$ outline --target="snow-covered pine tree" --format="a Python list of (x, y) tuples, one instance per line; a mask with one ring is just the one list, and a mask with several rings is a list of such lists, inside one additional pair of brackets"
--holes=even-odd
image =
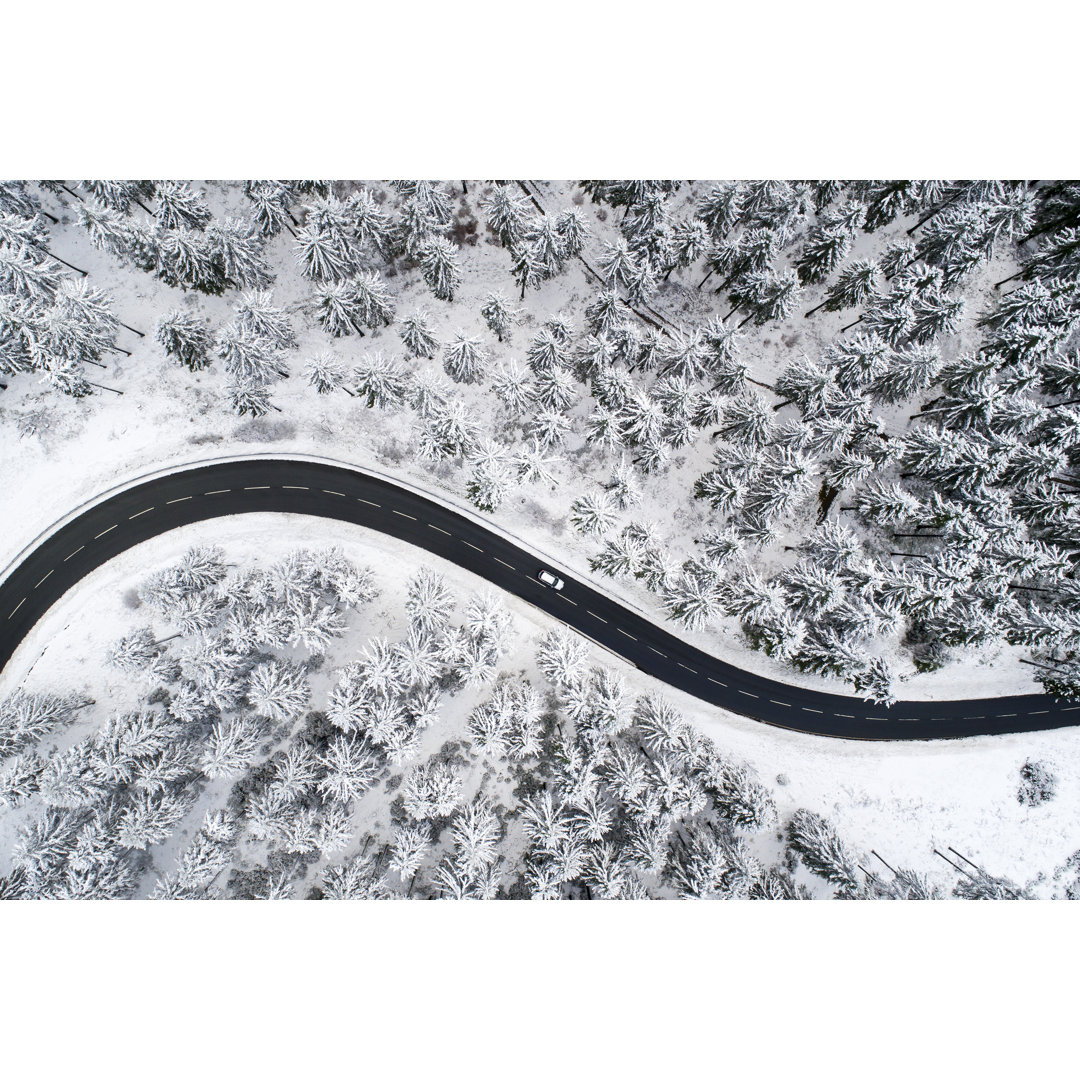
[(605, 492), (584, 495), (575, 500), (570, 509), (570, 520), (574, 527), (583, 535), (594, 534), (601, 535), (614, 527), (616, 520), (615, 509), (609, 495)]
[(509, 184), (498, 184), (490, 195), (481, 201), (480, 208), (485, 213), (489, 227), (495, 232), (502, 246), (513, 250), (519, 247), (530, 227), (528, 203), (517, 195)]
[(536, 392), (527, 372), (522, 370), (512, 358), (508, 366), (499, 366), (491, 382), (491, 388), (513, 418), (527, 414), (536, 400)]
[(560, 254), (563, 261), (577, 258), (581, 253), (590, 233), (589, 227), (580, 211), (576, 208), (572, 207), (558, 214), (555, 220), (555, 228), (560, 241)]
[(373, 786), (381, 771), (379, 757), (369, 742), (349, 735), (336, 735), (331, 740), (325, 753), (320, 756), (319, 763), (327, 771), (319, 784), (319, 790), (326, 798), (334, 800), (346, 806), (351, 802), (360, 798)]
[(253, 221), (256, 231), (263, 237), (275, 236), (289, 222), (290, 191), (281, 181), (267, 180), (245, 182), (245, 192), (253, 205)]
[(529, 422), (527, 433), (530, 437), (535, 438), (546, 450), (562, 442), (570, 429), (570, 419), (558, 410), (550, 409), (540, 409)]
[(514, 308), (503, 294), (499, 292), (492, 292), (485, 297), (480, 310), (487, 326), (495, 334), (501, 343), (504, 339), (504, 335), (508, 336), (509, 328), (520, 313)]
[(691, 629), (697, 629), (711, 624), (724, 614), (722, 581), (716, 570), (706, 564), (696, 560), (688, 560), (684, 563), (681, 574), (669, 582), (663, 593), (664, 604), (670, 617), (682, 623)]
[(797, 305), (802, 290), (795, 271), (789, 270), (776, 273), (769, 269), (746, 274), (737, 290), (732, 293), (733, 309), (742, 309), (748, 312), (740, 326), (752, 320), (757, 327), (772, 321), (780, 321), (788, 318)]
[(715, 240), (721, 240), (742, 220), (743, 210), (744, 186), (741, 182), (725, 182), (712, 187), (698, 203), (695, 209), (695, 214), (705, 225)]
[(212, 339), (208, 326), (194, 315), (179, 309), (173, 309), (162, 316), (158, 321), (155, 334), (157, 340), (169, 355), (193, 371), (202, 370), (211, 363), (210, 351)]
[(153, 198), (156, 185), (149, 181), (104, 181), (82, 180), (78, 182), (78, 187), (85, 191), (99, 204), (118, 213), (128, 214), (131, 203)]
[(134, 631), (118, 640), (106, 653), (106, 662), (122, 671), (136, 673), (144, 671), (164, 651), (161, 644), (156, 639), (151, 627), (145, 627)]
[(115, 256), (123, 257), (129, 255), (131, 240), (128, 224), (120, 213), (92, 203), (79, 203), (75, 212), (77, 221), (86, 229), (91, 243), (95, 249), (105, 251)]
[(224, 363), (226, 373), (235, 380), (245, 380), (258, 385), (264, 385), (285, 377), (287, 372), (281, 351), (269, 339), (248, 335), (233, 324), (225, 328), (218, 341), (218, 353)]
[(296, 234), (294, 254), (303, 274), (313, 281), (327, 283), (339, 281), (349, 276), (356, 267), (344, 221), (333, 221), (326, 215), (313, 215), (309, 207), (308, 223)]
[(166, 180), (156, 183), (155, 196), (158, 202), (156, 215), (162, 227), (168, 229), (187, 228), (201, 231), (210, 223), (212, 216), (204, 194), (187, 183), (173, 180)]
[(517, 469), (519, 480), (547, 484), (556, 486), (556, 479), (551, 469), (560, 459), (550, 454), (538, 440), (534, 439), (524, 444), (514, 457), (514, 464)]
[(540, 372), (536, 378), (535, 387), (536, 398), (542, 407), (564, 413), (572, 404), (577, 394), (574, 377), (565, 368), (553, 366), (545, 371)]
[(442, 634), (448, 625), (456, 599), (446, 586), (445, 579), (435, 571), (424, 568), (410, 581), (405, 609), (410, 621), (410, 625), (425, 636)]
[(232, 410), (239, 416), (249, 416), (257, 418), (266, 414), (273, 408), (270, 397), (269, 389), (264, 385), (260, 385), (248, 380), (241, 379), (226, 386), (226, 397)]
[(299, 667), (272, 660), (256, 665), (250, 673), (246, 694), (247, 700), (257, 714), (276, 722), (292, 721), (300, 714), (307, 704), (310, 692), (310, 688), (306, 675)]
[(388, 326), (394, 321), (395, 309), (393, 300), (379, 274), (374, 271), (361, 271), (350, 279), (351, 304), (355, 307), (363, 324), (372, 329), (382, 326)]
[(795, 267), (801, 284), (806, 285), (817, 284), (825, 280), (828, 276), (847, 256), (852, 246), (852, 234), (845, 229), (834, 226), (816, 230), (808, 237), (795, 263)]
[(330, 352), (320, 352), (311, 357), (305, 365), (305, 372), (309, 385), (315, 388), (317, 394), (328, 394), (340, 388), (347, 389), (343, 386), (345, 375), (344, 368)]
[(368, 407), (388, 408), (402, 404), (405, 399), (408, 387), (408, 376), (399, 362), (380, 353), (364, 353), (352, 372), (355, 380), (355, 395), (366, 400)]
[(458, 250), (455, 244), (443, 237), (436, 236), (426, 242), (418, 253), (421, 272), (437, 300), (452, 301), (454, 294), (461, 282), (461, 272), (458, 265), (457, 256)]
[(227, 217), (223, 222), (211, 224), (206, 233), (208, 254), (220, 278), (231, 288), (262, 289), (274, 279), (265, 262), (263, 248), (263, 239), (252, 223)]
[(402, 790), (405, 810), (414, 821), (421, 822), (448, 816), (460, 805), (463, 785), (461, 775), (449, 763), (432, 760), (415, 767), (407, 774)]
[(486, 374), (489, 357), (480, 340), (458, 333), (454, 340), (445, 347), (443, 357), (443, 367), (446, 372), (455, 382), (474, 383), (481, 382)]
[(489, 461), (476, 467), (467, 482), (466, 489), (469, 498), (478, 509), (488, 513), (494, 513), (518, 484), (518, 476), (508, 463), (500, 461)]
[(258, 724), (247, 717), (238, 716), (231, 720), (218, 722), (210, 732), (201, 759), (202, 770), (209, 778), (236, 775), (247, 769), (259, 752), (259, 743), (262, 733)]
[(361, 187), (346, 201), (346, 213), (356, 242), (360, 247), (367, 246), (373, 248), (384, 258), (388, 258), (393, 245), (393, 230), (389, 216), (380, 208), (376, 199), (367, 188)]
[(403, 318), (400, 323), (399, 332), (407, 352), (411, 357), (420, 358), (433, 358), (439, 347), (439, 343), (430, 330), (428, 323), (429, 316), (427, 312), (419, 310)]
[(423, 864), (431, 847), (430, 829), (425, 824), (415, 825), (406, 824), (395, 830), (388, 867), (398, 874), (402, 882), (412, 882), (417, 872)]
[(791, 848), (800, 855), (810, 871), (822, 877), (837, 888), (837, 895), (842, 898), (857, 898), (862, 892), (855, 857), (841, 840), (831, 822), (817, 814), (807, 810), (797, 810), (788, 825), (788, 837)]
[(181, 226), (174, 229), (157, 228), (135, 239), (132, 233), (133, 242), (145, 246), (148, 257), (152, 257), (155, 273), (168, 285), (186, 290), (193, 289), (212, 295), (220, 295), (228, 285), (217, 258), (217, 249), (205, 235)]
[(639, 503), (642, 497), (642, 492), (632, 465), (624, 456), (614, 467), (607, 488), (613, 497), (619, 509), (625, 510)]
[(92, 703), (90, 699), (77, 695), (58, 695), (46, 693), (32, 693), (19, 689), (0, 701), (0, 760), (20, 751), (50, 732), (73, 723), (81, 709)]

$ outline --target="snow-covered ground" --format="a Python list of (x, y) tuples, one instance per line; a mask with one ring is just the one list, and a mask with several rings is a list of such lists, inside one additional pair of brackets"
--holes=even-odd
[[(0, 458), (20, 480), (2, 494), (6, 525), (0, 538), (0, 564), (7, 569), (18, 553), (72, 509), (115, 485), (156, 470), (221, 456), (251, 453), (312, 454), (384, 472), (455, 503), (464, 504), (468, 466), (425, 462), (416, 453), (415, 416), (410, 408), (372, 409), (342, 391), (318, 396), (303, 377), (303, 363), (317, 352), (332, 352), (348, 369), (369, 350), (399, 357), (403, 352), (396, 326), (369, 331), (364, 338), (329, 338), (310, 317), (311, 286), (297, 268), (291, 237), (284, 231), (267, 244), (267, 258), (275, 273), (274, 301), (292, 313), (299, 348), (290, 356), (291, 377), (273, 387), (274, 412), (254, 420), (233, 416), (224, 398), (221, 361), (194, 375), (167, 357), (152, 335), (160, 314), (176, 306), (205, 318), (215, 333), (230, 321), (237, 293), (216, 297), (180, 292), (92, 247), (68, 208), (46, 194), (45, 205), (62, 220), (49, 234), (54, 254), (90, 272), (88, 281), (114, 298), (117, 317), (146, 336), (121, 330), (119, 344), (133, 355), (118, 355), (93, 380), (122, 391), (73, 402), (39, 386), (30, 375), (14, 379), (0, 398)], [(485, 186), (469, 182), (467, 195), (456, 191), (454, 237), (460, 245), (462, 283), (452, 304), (435, 301), (417, 271), (381, 266), (401, 316), (424, 308), (440, 343), (460, 333), (481, 338), (494, 366), (515, 359), (523, 366), (525, 348), (547, 317), (563, 313), (581, 326), (583, 309), (595, 287), (578, 261), (518, 302), (510, 272), (510, 255), (489, 233), (478, 205)], [(491, 521), (544, 552), (558, 553), (570, 569), (662, 620), (660, 599), (637, 581), (594, 575), (586, 561), (598, 551), (598, 540), (580, 536), (567, 520), (572, 499), (605, 485), (617, 456), (596, 451), (576, 431), (558, 451), (554, 485), (526, 484), (490, 517)], [(620, 515), (619, 523), (654, 522), (677, 562), (696, 553), (691, 539), (707, 531), (708, 507), (689, 496), (695, 479), (708, 469), (713, 446), (705, 435), (673, 455), (668, 469), (642, 478), (643, 501)], [(962, 655), (938, 672), (917, 675), (896, 648), (890, 657), (903, 674), (896, 696), (909, 698), (976, 697), (1037, 691), (1032, 668), (1017, 663), (1018, 650), (996, 645)], [(802, 353), (816, 356), (832, 339), (842, 317), (822, 312), (809, 321), (799, 313), (778, 327), (747, 328), (741, 355), (754, 379), (770, 385), (785, 366)], [(734, 620), (723, 619), (711, 630), (684, 633), (687, 639), (740, 666), (789, 682), (842, 691), (842, 684), (799, 672), (748, 648)], [(484, 433), (521, 441), (521, 422), (509, 420), (488, 387), (449, 383), (437, 358), (407, 361), (409, 371), (435, 371)], [(727, 307), (709, 288), (697, 290), (696, 270), (675, 273), (653, 305), (678, 325), (697, 325)], [(522, 310), (519, 320), (503, 344), (486, 328), (479, 313), (483, 296), (501, 290)], [(205, 191), (216, 217), (249, 214), (250, 206), (239, 186), (213, 182), (195, 185)], [(978, 271), (966, 288), (974, 312), (984, 305), (989, 282), (1013, 270), (1001, 257)], [(763, 571), (775, 569), (809, 526), (801, 517), (780, 543), (754, 557)], [(554, 181), (540, 188), (550, 211), (583, 203), (579, 189)], [(619, 235), (610, 209), (585, 205), (596, 244)], [(881, 247), (881, 237), (858, 235), (853, 256)], [(580, 421), (593, 403), (580, 387), (571, 415)], [(890, 428), (902, 430), (909, 414), (902, 408), (884, 412)], [(968, 346), (967, 330), (948, 341), (947, 356)], [(688, 191), (674, 198), (672, 210), (688, 209), (693, 198)], [(810, 288), (806, 302), (816, 301), (820, 288)]]
[[(834, 740), (785, 732), (706, 705), (657, 682), (605, 650), (592, 647), (593, 662), (618, 671), (633, 695), (659, 692), (717, 745), (723, 757), (750, 763), (771, 790), (783, 822), (799, 807), (831, 817), (845, 841), (866, 857), (865, 870), (881, 873), (869, 855), (871, 849), (892, 865), (916, 869), (947, 888), (958, 875), (933, 853), (952, 847), (993, 874), (1024, 883), (1042, 877), (1037, 893), (1050, 895), (1055, 870), (1080, 848), (1080, 733), (1071, 730), (936, 743), (883, 743)], [(58, 745), (67, 746), (103, 723), (112, 712), (135, 707), (146, 688), (101, 662), (109, 645), (146, 620), (134, 587), (156, 569), (169, 565), (196, 542), (221, 545), (230, 564), (265, 566), (298, 547), (339, 547), (355, 564), (374, 568), (380, 596), (349, 619), (350, 631), (332, 646), (322, 671), (313, 678), (313, 708), (324, 704), (332, 670), (351, 660), (371, 636), (399, 637), (405, 626), (404, 605), (407, 583), (421, 565), (435, 566), (462, 599), (489, 588), (481, 578), (407, 544), (357, 526), (296, 515), (243, 515), (187, 526), (137, 546), (97, 570), (53, 608), (17, 652), (0, 680), (0, 697), (19, 685), (31, 690), (84, 691), (97, 700), (78, 725), (63, 733)], [(524, 675), (538, 686), (545, 681), (535, 664), (535, 643), (555, 622), (522, 600), (504, 596), (514, 622), (513, 648), (499, 669)], [(210, 783), (180, 830), (153, 851), (155, 869), (168, 871), (208, 808), (224, 804), (233, 781)], [(465, 690), (445, 702), (442, 719), (424, 735), (425, 753), (462, 737), (468, 715), (487, 690)], [(1016, 797), (1020, 767), (1029, 759), (1048, 761), (1057, 777), (1057, 795), (1049, 802), (1034, 808), (1022, 806)], [(367, 796), (357, 818), (360, 834), (386, 825), (389, 796)], [(24, 814), (9, 813), (0, 818), (0, 874), (8, 869), (14, 833)], [(765, 862), (774, 863), (783, 853), (780, 831), (753, 836), (753, 845)]]

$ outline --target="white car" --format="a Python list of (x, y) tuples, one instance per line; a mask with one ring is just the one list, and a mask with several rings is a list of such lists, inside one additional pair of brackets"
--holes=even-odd
[(560, 592), (564, 587), (564, 581), (547, 569), (541, 569), (537, 575), (538, 580), (544, 585)]

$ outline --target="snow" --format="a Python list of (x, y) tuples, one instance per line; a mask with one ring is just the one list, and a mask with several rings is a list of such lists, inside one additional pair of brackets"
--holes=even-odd
[[(54, 253), (91, 273), (88, 280), (114, 298), (118, 317), (147, 336), (122, 330), (118, 343), (133, 356), (117, 355), (95, 380), (123, 391), (74, 402), (42, 389), (28, 375), (15, 379), (0, 397), (0, 459), (23, 481), (5, 490), (6, 527), (0, 539), (0, 562), (9, 568), (19, 553), (70, 511), (110, 488), (154, 471), (215, 457), (265, 452), (319, 456), (386, 473), (456, 505), (464, 503), (469, 466), (424, 463), (415, 452), (415, 414), (409, 409), (370, 410), (343, 392), (317, 396), (302, 373), (307, 359), (328, 351), (350, 370), (367, 351), (404, 356), (396, 325), (363, 336), (330, 339), (307, 314), (313, 287), (299, 273), (287, 231), (268, 242), (267, 257), (275, 272), (274, 301), (293, 314), (299, 347), (289, 358), (291, 377), (271, 388), (277, 411), (258, 419), (238, 419), (227, 410), (221, 362), (194, 374), (167, 358), (152, 336), (160, 314), (177, 306), (206, 317), (215, 333), (231, 321), (235, 292), (219, 298), (180, 292), (92, 248), (70, 211), (48, 194), (43, 203), (63, 221), (49, 231)], [(469, 182), (467, 196), (455, 191), (455, 221), (451, 234), (460, 246), (461, 285), (450, 305), (434, 299), (418, 271), (376, 264), (395, 298), (398, 319), (420, 307), (430, 312), (432, 329), (443, 345), (460, 333), (481, 339), (496, 365), (522, 356), (533, 335), (551, 314), (567, 314), (581, 329), (583, 309), (595, 286), (579, 262), (518, 301), (510, 273), (510, 254), (489, 235), (478, 207), (486, 186)], [(597, 493), (619, 456), (599, 453), (574, 432), (559, 453), (555, 485), (527, 484), (517, 491), (488, 519), (537, 550), (559, 553), (570, 573), (595, 583), (658, 620), (665, 618), (658, 597), (639, 583), (594, 576), (586, 560), (600, 548), (600, 539), (580, 537), (569, 523), (569, 505), (579, 493)], [(643, 478), (644, 501), (621, 514), (616, 529), (632, 521), (655, 521), (678, 561), (695, 553), (691, 539), (706, 530), (707, 507), (689, 496), (694, 479), (708, 469), (712, 447), (704, 435), (673, 455), (668, 470)], [(1016, 662), (1021, 650), (1000, 646), (959, 657), (942, 672), (906, 675), (897, 695), (906, 698), (976, 697), (1037, 691), (1032, 669)], [(800, 313), (778, 327), (748, 328), (742, 353), (754, 379), (768, 384), (798, 354), (817, 355), (829, 342), (841, 316), (824, 313), (807, 322)], [(843, 684), (798, 672), (748, 648), (732, 619), (712, 629), (691, 633), (670, 622), (667, 628), (731, 663), (781, 681), (836, 691)], [(521, 443), (522, 424), (507, 419), (488, 385), (451, 384), (442, 373), (442, 351), (429, 361), (405, 360), (406, 368), (438, 373), (483, 432)], [(707, 287), (698, 291), (696, 270), (676, 272), (652, 305), (676, 323), (695, 326), (728, 306)], [(482, 321), (481, 301), (492, 291), (503, 292), (523, 314), (501, 345)], [(205, 191), (216, 218), (246, 214), (251, 208), (239, 185), (212, 182), (194, 185)], [(610, 208), (583, 206), (594, 233), (585, 250), (590, 256), (620, 235)], [(582, 194), (564, 182), (538, 186), (549, 211), (583, 203)], [(988, 283), (1013, 269), (1001, 257), (974, 275), (972, 312), (982, 304)], [(787, 558), (783, 550), (808, 526), (801, 520), (793, 534), (756, 558), (762, 571), (773, 571)], [(858, 234), (851, 257), (861, 257), (881, 247), (882, 237)], [(890, 430), (903, 431), (911, 405), (884, 413)], [(579, 385), (580, 402), (571, 410), (577, 429), (593, 402)], [(970, 345), (970, 322), (949, 344), (949, 355)], [(688, 210), (693, 197), (685, 187), (672, 200), (673, 211)], [(807, 303), (818, 301), (821, 286), (806, 290)], [(901, 649), (895, 646), (889, 658), (904, 665)], [(386, 185), (371, 183), (376, 196), (387, 195)]]
[[(1044, 875), (1038, 890), (1048, 895), (1054, 871), (1080, 848), (1080, 734), (1075, 729), (937, 743), (856, 742), (807, 736), (764, 725), (710, 706), (655, 681), (611, 653), (590, 644), (592, 662), (613, 669), (625, 679), (629, 694), (660, 693), (716, 744), (723, 757), (752, 764), (775, 797), (782, 822), (798, 807), (808, 808), (832, 818), (842, 838), (865, 857), (864, 868), (879, 873), (868, 853), (873, 849), (892, 866), (916, 869), (947, 888), (957, 876), (934, 852), (934, 847), (951, 858), (950, 846), (991, 872), (1023, 883)], [(87, 691), (99, 703), (56, 742), (68, 746), (116, 711), (135, 707), (143, 690), (133, 679), (102, 665), (105, 649), (123, 634), (147, 621), (134, 590), (138, 582), (197, 543), (220, 544), (230, 564), (264, 566), (298, 547), (339, 547), (352, 562), (374, 569), (381, 595), (349, 618), (350, 631), (332, 646), (322, 670), (312, 677), (314, 709), (326, 699), (333, 670), (352, 659), (371, 636), (400, 637), (405, 627), (404, 603), (408, 581), (422, 565), (436, 568), (460, 601), (490, 588), (483, 579), (407, 544), (357, 526), (298, 515), (253, 515), (224, 518), (183, 527), (141, 544), (96, 570), (53, 608), (17, 652), (0, 679), (0, 696), (15, 688)], [(499, 594), (513, 617), (513, 646), (499, 670), (525, 676), (541, 691), (548, 685), (535, 663), (536, 641), (557, 623), (517, 597)], [(169, 842), (152, 849), (155, 870), (167, 873), (196, 831), (206, 809), (224, 806), (235, 778), (207, 784), (196, 806)], [(489, 692), (482, 688), (443, 698), (442, 719), (424, 734), (423, 757), (462, 738), (468, 714)], [(1048, 761), (1058, 781), (1056, 798), (1038, 808), (1023, 807), (1016, 798), (1020, 767), (1029, 759)], [(362, 800), (356, 816), (359, 837), (370, 831), (389, 836), (389, 803), (396, 795), (381, 785)], [(0, 816), (0, 874), (8, 869), (15, 831), (25, 812)], [(783, 854), (779, 831), (751, 837), (760, 857), (774, 864)], [(485, 780), (483, 758), (465, 780), (468, 796)], [(505, 782), (486, 789), (497, 803), (514, 804)]]

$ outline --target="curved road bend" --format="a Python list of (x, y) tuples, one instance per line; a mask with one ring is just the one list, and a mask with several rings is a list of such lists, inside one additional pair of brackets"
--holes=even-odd
[(42, 615), (87, 573), (134, 545), (176, 527), (220, 516), (251, 512), (287, 512), (332, 518), (386, 533), (445, 558), (529, 602), (621, 656), (651, 676), (714, 705), (777, 726), (806, 733), (846, 738), (908, 740), (950, 738), (1048, 729), (1080, 724), (1080, 706), (1039, 695), (974, 700), (898, 702), (887, 709), (855, 698), (792, 686), (738, 669), (695, 648), (598, 591), (568, 576), (562, 593), (541, 586), (534, 577), (540, 567), (536, 557), (458, 513), (392, 483), (339, 466), (289, 459), (254, 459), (221, 463), (173, 473), (129, 488), (88, 509), (45, 540), (0, 584), (0, 669)]

